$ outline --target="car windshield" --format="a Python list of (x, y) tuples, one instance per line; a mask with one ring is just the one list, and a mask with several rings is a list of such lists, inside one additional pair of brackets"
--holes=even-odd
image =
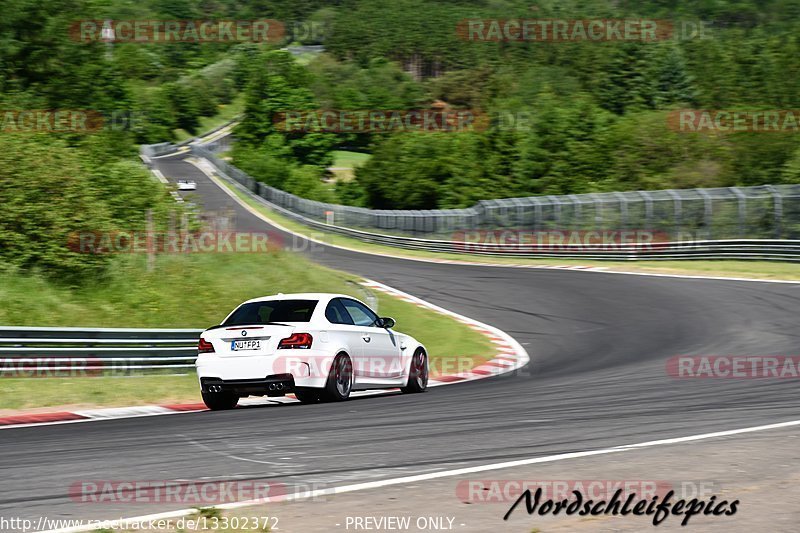
[(222, 325), (227, 326), (289, 322), (309, 322), (313, 312), (318, 302), (314, 300), (271, 300), (246, 303), (237, 308)]

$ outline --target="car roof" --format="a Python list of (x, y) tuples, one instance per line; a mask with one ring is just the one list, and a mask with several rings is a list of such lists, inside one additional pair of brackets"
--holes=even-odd
[(254, 298), (242, 303), (247, 303), (263, 301), (280, 300), (312, 300), (327, 301), (331, 299), (340, 297), (353, 299), (361, 301), (349, 295), (333, 293), (292, 293), (286, 294), (280, 293), (278, 294)]

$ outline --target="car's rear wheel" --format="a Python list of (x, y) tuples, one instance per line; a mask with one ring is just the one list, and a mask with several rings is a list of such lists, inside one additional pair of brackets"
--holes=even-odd
[(234, 393), (222, 392), (218, 393), (202, 392), (202, 399), (206, 406), (211, 410), (222, 410), (233, 409), (238, 404), (239, 396)]
[(418, 349), (414, 354), (411, 363), (407, 385), (400, 390), (405, 393), (418, 393), (423, 392), (427, 389), (428, 381), (428, 359), (426, 354), (423, 349)]
[(318, 403), (321, 399), (321, 391), (316, 389), (296, 389), (294, 392), (295, 397), (302, 403)]
[(324, 399), (331, 401), (343, 401), (348, 399), (352, 390), (353, 376), (352, 364), (350, 359), (345, 353), (340, 353), (334, 360), (330, 370), (324, 391)]

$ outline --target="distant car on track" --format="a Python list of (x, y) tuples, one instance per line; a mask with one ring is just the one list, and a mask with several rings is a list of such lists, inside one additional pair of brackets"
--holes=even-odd
[(395, 322), (392, 318), (380, 317), (365, 304), (352, 297), (340, 294), (306, 293), (269, 296), (246, 301), (229, 314), (221, 324), (205, 330), (200, 337), (196, 365), (204, 403), (212, 410), (229, 409), (236, 406), (241, 396), (282, 396), (291, 392), (303, 403), (346, 400), (354, 390), (397, 388), (408, 393), (424, 392), (428, 382), (428, 356), (425, 347), (412, 337), (393, 330)]
[(196, 190), (197, 187), (195, 182), (191, 180), (178, 180), (177, 183), (179, 191), (189, 191)]

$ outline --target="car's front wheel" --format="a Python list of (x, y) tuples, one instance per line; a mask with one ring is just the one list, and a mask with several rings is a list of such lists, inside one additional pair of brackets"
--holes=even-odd
[(340, 353), (335, 358), (331, 367), (324, 391), (324, 399), (331, 401), (343, 401), (348, 399), (351, 392), (353, 380), (353, 370), (350, 358), (345, 353)]
[(423, 392), (427, 389), (428, 381), (428, 359), (426, 354), (422, 349), (418, 349), (412, 358), (407, 385), (400, 390), (405, 393), (418, 393)]
[(222, 410), (233, 409), (238, 404), (239, 398), (238, 394), (223, 392), (216, 393), (208, 392), (202, 392), (202, 399), (206, 406), (211, 410)]

